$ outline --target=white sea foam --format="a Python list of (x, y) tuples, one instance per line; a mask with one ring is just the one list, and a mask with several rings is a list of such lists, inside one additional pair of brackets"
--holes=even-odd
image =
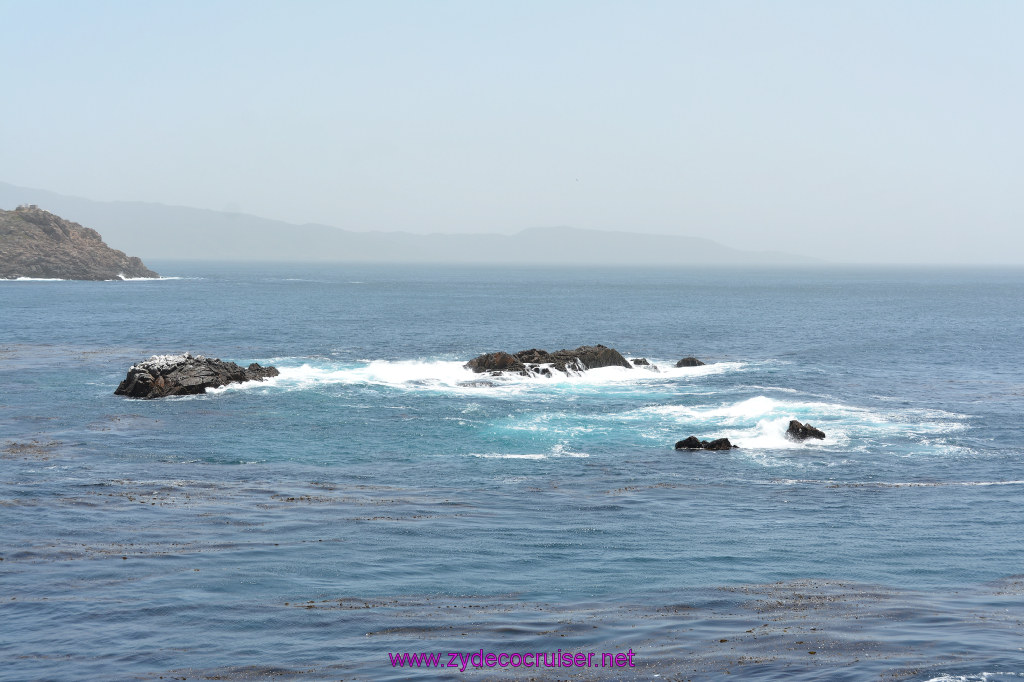
[(755, 484), (774, 485), (821, 485), (830, 487), (881, 488), (927, 488), (952, 487), (1024, 486), (1024, 480), (992, 481), (852, 481), (821, 480), (817, 479), (775, 479), (770, 481), (751, 481)]
[(122, 272), (118, 276), (117, 280), (108, 280), (111, 281), (151, 281), (174, 280), (179, 280), (184, 278), (175, 276), (169, 277), (164, 277), (160, 276), (156, 277), (126, 277)]
[(262, 380), (258, 379), (247, 381), (228, 384), (218, 387), (212, 387), (205, 390), (209, 394), (218, 394), (231, 391), (241, 391), (260, 388), (261, 387), (269, 387), (276, 378), (269, 378)]
[(65, 281), (71, 281), (59, 278), (43, 278), (21, 277), (15, 278), (0, 278), (0, 282), (42, 282)]
[(551, 458), (589, 458), (589, 453), (570, 450), (566, 448), (564, 444), (558, 443), (553, 446), (549, 452), (545, 453), (502, 453), (498, 452), (480, 453), (469, 453), (469, 456), (490, 459), (510, 459), (541, 460)]
[[(186, 279), (186, 278), (174, 276), (170, 277), (126, 277), (122, 274), (118, 274), (118, 278), (104, 281), (150, 281), (177, 280)], [(19, 277), (7, 279), (0, 277), (0, 282), (6, 281), (13, 282), (46, 282), (69, 281), (76, 281), (60, 278), (44, 278)], [(203, 279), (201, 278), (187, 278), (188, 279)]]
[(1024, 677), (1024, 673), (1014, 672), (981, 672), (981, 673), (961, 675), (943, 675), (929, 679), (925, 682), (997, 682), (1002, 679), (1015, 677), (1017, 678)]
[(377, 385), (414, 390), (433, 390), (470, 391), (483, 394), (505, 394), (526, 391), (571, 388), (587, 389), (608, 386), (653, 385), (678, 383), (679, 379), (689, 380), (743, 369), (746, 365), (740, 362), (727, 362), (692, 368), (664, 368), (657, 372), (640, 368), (606, 367), (580, 372), (564, 373), (552, 370), (550, 377), (507, 374), (496, 376), (485, 373), (475, 373), (464, 367), (465, 360), (404, 360), (400, 361), (366, 360), (355, 363), (306, 362), (298, 366), (288, 366), (289, 358), (270, 360), (279, 367), (280, 376), (263, 384), (295, 390), (333, 384), (348, 385)]
[[(478, 374), (464, 368), (464, 360), (367, 360), (352, 362), (313, 359), (296, 365), (294, 358), (273, 358), (260, 362), (277, 366), (281, 375), (266, 380), (234, 384), (212, 391), (273, 390), (297, 391), (339, 387), (378, 387), (410, 392), (434, 392), (465, 396), (469, 401), (463, 413), (481, 409), (479, 400), (528, 398), (538, 402), (538, 411), (512, 415), (493, 424), (497, 429), (553, 435), (560, 438), (602, 438), (601, 434), (629, 431), (645, 441), (672, 443), (691, 434), (703, 438), (727, 437), (742, 449), (735, 452), (768, 465), (794, 464), (793, 455), (840, 448), (851, 453), (863, 452), (896, 436), (918, 446), (918, 451), (936, 454), (970, 454), (970, 450), (947, 442), (943, 435), (966, 428), (966, 416), (940, 410), (904, 408), (890, 405), (870, 409), (836, 402), (828, 396), (808, 396), (789, 389), (779, 392), (764, 386), (765, 394), (730, 400), (715, 388), (714, 382), (698, 380), (716, 373), (742, 371), (749, 365), (738, 361), (693, 368), (668, 367), (659, 372), (610, 366), (578, 373), (552, 372), (553, 377)], [(593, 412), (572, 410), (572, 404), (591, 395), (612, 391), (658, 403), (620, 412)], [(810, 423), (827, 432), (826, 440), (793, 441), (786, 434), (791, 418)], [(502, 456), (510, 454), (525, 458), (521, 453), (482, 453), (477, 456)], [(781, 461), (772, 453), (789, 452)]]
[(791, 400), (782, 400), (759, 395), (736, 402), (711, 405), (661, 405), (644, 408), (638, 411), (643, 415), (657, 415), (677, 418), (681, 420), (690, 419), (702, 421), (715, 421), (725, 425), (775, 417), (780, 418), (786, 416), (793, 418), (797, 415), (832, 416), (849, 413), (868, 414), (868, 410), (831, 403)]
[(637, 418), (652, 416), (668, 417), (681, 421), (692, 421), (716, 424), (723, 426), (761, 424), (761, 431), (771, 431), (782, 425), (784, 431), (790, 419), (810, 421), (817, 426), (821, 422), (840, 426), (853, 425), (875, 429), (903, 430), (906, 425), (913, 426), (923, 434), (941, 434), (966, 428), (962, 421), (966, 416), (938, 410), (907, 409), (878, 411), (844, 404), (818, 401), (782, 400), (761, 395), (735, 402), (710, 405), (658, 405), (637, 410)]
[(653, 365), (657, 366), (660, 375), (670, 378), (696, 378), (732, 372), (743, 371), (751, 367), (751, 363), (732, 361), (713, 363), (695, 367), (676, 367), (672, 364), (652, 361)]
[[(753, 426), (734, 433), (730, 440), (744, 449), (807, 449), (823, 442), (815, 440), (796, 441), (786, 436), (790, 417), (782, 417), (771, 419), (761, 419)], [(845, 434), (841, 434), (833, 426), (828, 433), (830, 446), (846, 442)]]
[[(691, 434), (706, 439), (725, 437), (741, 448), (733, 454), (755, 460), (767, 466), (779, 465), (800, 466), (801, 461), (789, 456), (781, 460), (770, 453), (789, 450), (790, 455), (824, 450), (835, 452), (837, 447), (848, 453), (864, 452), (895, 437), (915, 444), (916, 448), (907, 451), (906, 457), (922, 452), (945, 455), (970, 454), (972, 450), (947, 442), (943, 435), (966, 428), (965, 416), (938, 410), (893, 408), (871, 409), (822, 400), (760, 395), (733, 401), (700, 400), (703, 396), (687, 394), (684, 398), (673, 397), (674, 404), (657, 404), (617, 414), (602, 415), (597, 419), (638, 429), (645, 440), (673, 442)], [(811, 424), (827, 432), (826, 438), (797, 441), (787, 437), (788, 424), (793, 418)], [(829, 458), (829, 465), (839, 461)]]
[(386, 361), (378, 360), (351, 364), (330, 363), (324, 364), (306, 363), (298, 367), (279, 366), (281, 374), (272, 380), (277, 384), (290, 389), (299, 389), (328, 384), (368, 385), (372, 384), (395, 387), (420, 388), (432, 387), (443, 388), (454, 388), (476, 376), (463, 367), (463, 361)]
[(495, 459), (519, 459), (538, 460), (545, 459), (549, 456), (545, 454), (511, 454), (494, 452), (492, 453), (470, 453), (469, 456), (482, 458)]
[(737, 387), (739, 388), (753, 390), (761, 390), (781, 392), (792, 394), (801, 393), (797, 389), (782, 387), (757, 385), (748, 385)]

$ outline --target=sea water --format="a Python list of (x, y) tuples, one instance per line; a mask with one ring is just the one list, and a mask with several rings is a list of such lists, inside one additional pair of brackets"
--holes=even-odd
[[(1024, 372), (1024, 271), (949, 269), (584, 269), (184, 263), (154, 263), (168, 279), (124, 282), (0, 281), (0, 679), (491, 679), (718, 679), (727, 672), (748, 679), (1003, 680), (1024, 677)], [(129, 366), (152, 355), (184, 352), (277, 366), (281, 376), (186, 397), (141, 401), (112, 395)], [(652, 364), (547, 377), (476, 375), (462, 365), (484, 351), (573, 348), (599, 342)], [(389, 653), (488, 652), (635, 652), (628, 668), (395, 668)], [(688, 436), (731, 439), (732, 451), (674, 451), (673, 443)], [(822, 428), (828, 438), (795, 443), (784, 435), (791, 418)], [(694, 354), (707, 365), (675, 369), (676, 360)]]

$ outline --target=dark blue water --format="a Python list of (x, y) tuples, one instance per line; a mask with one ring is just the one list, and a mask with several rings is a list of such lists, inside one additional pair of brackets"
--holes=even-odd
[[(168, 281), (0, 283), (0, 679), (390, 679), (479, 676), (564, 678), (571, 673), (541, 669), (394, 670), (387, 653), (412, 651), (635, 651), (635, 669), (572, 669), (580, 679), (718, 679), (727, 672), (751, 679), (1001, 680), (1024, 674), (1024, 447), (1024, 270), (585, 270), (182, 264), (156, 263)], [(193, 397), (140, 402), (112, 395), (130, 365), (151, 355), (187, 351), (239, 362), (273, 363), (281, 377)], [(571, 348), (595, 342), (650, 360), (658, 370), (609, 368), (553, 379), (480, 377), (461, 365), (482, 351)], [(671, 445), (688, 435), (729, 438), (741, 448), (727, 452), (676, 453)], [(793, 417), (827, 431), (826, 441), (794, 443), (783, 435)], [(709, 365), (675, 370), (674, 361), (690, 354)]]

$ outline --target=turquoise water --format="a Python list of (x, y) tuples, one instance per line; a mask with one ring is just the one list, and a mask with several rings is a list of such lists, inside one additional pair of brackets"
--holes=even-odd
[[(1024, 271), (1016, 270), (581, 270), (155, 263), (168, 280), (123, 282), (0, 282), (0, 633), (1, 679), (127, 678), (250, 679), (397, 679), (448, 676), (559, 677), (544, 669), (394, 670), (388, 651), (636, 651), (637, 668), (576, 675), (674, 679), (718, 679), (726, 670), (753, 679), (998, 679), (1024, 673), (1023, 570)], [(281, 377), (192, 397), (139, 402), (112, 395), (130, 365), (153, 354), (189, 351), (230, 360), (275, 364)], [(461, 365), (482, 351), (571, 348), (597, 342), (652, 361), (658, 370), (609, 368), (549, 380), (474, 375)], [(675, 440), (726, 436), (741, 447), (730, 452), (676, 453)], [(792, 417), (826, 430), (827, 440), (794, 444), (783, 436)], [(699, 356), (706, 367), (674, 369), (676, 359)]]

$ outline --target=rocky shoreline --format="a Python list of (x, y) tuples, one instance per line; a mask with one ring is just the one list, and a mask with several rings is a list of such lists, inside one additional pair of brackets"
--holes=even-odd
[(158, 278), (159, 274), (146, 267), (139, 258), (127, 256), (124, 252), (109, 247), (97, 231), (67, 220), (34, 206), (20, 206), (14, 211), (0, 210), (0, 279), (34, 278), (96, 281), (141, 278)]

